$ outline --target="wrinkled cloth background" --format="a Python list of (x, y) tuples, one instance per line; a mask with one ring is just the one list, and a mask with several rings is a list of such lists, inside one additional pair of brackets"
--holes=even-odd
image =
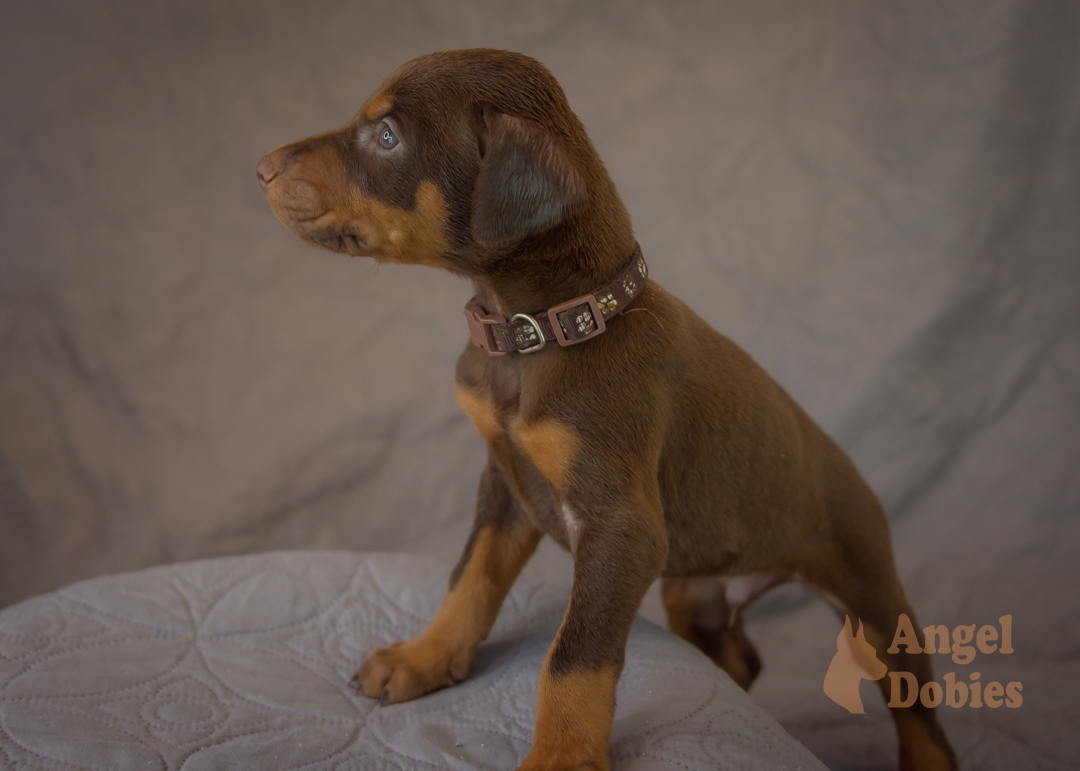
[[(940, 709), (965, 768), (1078, 768), (1080, 648), (1080, 7), (1068, 1), (935, 0), (622, 3), (520, 2), (118, 2), (101, 5), (43, 2), (5, 5), (0, 48), (0, 606), (91, 576), (202, 557), (289, 548), (408, 551), (455, 560), (469, 526), (484, 449), (453, 397), (452, 366), (468, 337), (461, 309), (471, 293), (466, 282), (428, 268), (380, 266), (306, 248), (273, 218), (255, 178), (255, 162), (274, 146), (345, 123), (384, 75), (404, 60), (432, 50), (483, 45), (520, 50), (544, 61), (560, 80), (623, 194), (654, 278), (751, 353), (850, 452), (890, 511), (899, 568), (921, 624), (989, 624), (1012, 614), (1015, 654), (980, 654), (966, 667), (936, 655), (936, 673), (1024, 683), (1020, 709)], [(891, 768), (896, 761), (892, 724), (872, 683), (862, 683), (868, 715), (849, 715), (821, 693), (840, 625), (823, 602), (793, 586), (775, 591), (752, 611), (749, 629), (767, 666), (751, 695), (832, 768)], [(546, 543), (526, 572), (568, 583), (570, 558)], [(643, 610), (661, 618), (655, 592)]]

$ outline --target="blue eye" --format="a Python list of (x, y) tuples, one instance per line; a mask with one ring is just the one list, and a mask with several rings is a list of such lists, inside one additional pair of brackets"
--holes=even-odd
[(378, 137), (378, 142), (381, 147), (386, 150), (390, 150), (397, 146), (399, 142), (398, 138), (388, 124), (384, 122), (379, 127), (377, 131)]

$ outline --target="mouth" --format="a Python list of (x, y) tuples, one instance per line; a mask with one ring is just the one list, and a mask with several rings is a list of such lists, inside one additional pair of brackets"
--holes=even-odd
[(370, 256), (365, 242), (360, 236), (347, 232), (337, 232), (334, 213), (322, 208), (317, 209), (281, 206), (274, 207), (272, 202), (272, 207), (279, 220), (304, 241), (314, 246), (338, 253), (347, 254), (351, 256)]
[(348, 233), (333, 235), (324, 235), (320, 234), (302, 235), (302, 239), (315, 246), (337, 253), (347, 254), (354, 257), (369, 256), (368, 251), (358, 236)]

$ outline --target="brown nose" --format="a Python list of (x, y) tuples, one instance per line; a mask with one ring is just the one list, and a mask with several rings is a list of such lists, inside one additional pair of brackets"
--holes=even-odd
[(260, 183), (264, 190), (281, 172), (281, 165), (279, 155), (275, 152), (271, 152), (260, 159), (257, 165), (257, 175)]

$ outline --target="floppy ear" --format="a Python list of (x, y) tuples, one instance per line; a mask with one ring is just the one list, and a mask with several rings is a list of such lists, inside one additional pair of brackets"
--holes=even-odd
[(479, 139), (481, 167), (474, 195), (473, 231), (476, 238), (482, 243), (501, 244), (549, 230), (586, 202), (587, 192), (585, 183), (556, 138), (540, 125), (532, 121), (499, 112), (484, 104)]

